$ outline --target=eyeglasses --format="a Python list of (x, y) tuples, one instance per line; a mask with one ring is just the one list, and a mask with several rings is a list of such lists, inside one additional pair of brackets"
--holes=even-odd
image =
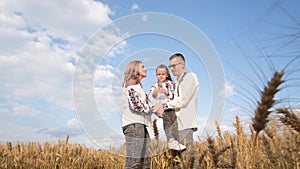
[(170, 68), (174, 67), (172, 68), (174, 68), (178, 65), (182, 63), (176, 63), (178, 64), (174, 64), (167, 66)]

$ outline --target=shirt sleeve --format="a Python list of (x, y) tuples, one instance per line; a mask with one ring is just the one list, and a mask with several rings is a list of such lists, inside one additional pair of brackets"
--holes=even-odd
[(199, 86), (199, 82), (197, 77), (194, 73), (190, 73), (186, 75), (183, 80), (179, 85), (179, 97), (175, 95), (174, 99), (169, 101), (167, 104), (167, 108), (179, 108), (186, 107), (191, 100), (192, 98)]
[(175, 84), (174, 82), (170, 81), (169, 80), (166, 84), (166, 87), (168, 92), (167, 96), (169, 100), (172, 100), (174, 98)]
[(149, 96), (150, 94), (153, 98), (153, 95), (154, 91), (158, 88), (154, 85), (156, 84), (153, 84), (150, 89)]
[(150, 107), (148, 103), (148, 97), (144, 92), (145, 96), (145, 99), (143, 100), (141, 100), (141, 97), (137, 91), (133, 88), (128, 88), (128, 98), (129, 108), (133, 111), (137, 113), (149, 113), (150, 111)]

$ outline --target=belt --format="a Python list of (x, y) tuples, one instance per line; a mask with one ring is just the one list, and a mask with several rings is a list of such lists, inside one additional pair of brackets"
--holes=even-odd
[(175, 111), (175, 109), (169, 108), (165, 110), (163, 111)]

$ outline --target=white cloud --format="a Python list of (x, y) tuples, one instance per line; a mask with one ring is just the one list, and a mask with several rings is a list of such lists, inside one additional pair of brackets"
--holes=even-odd
[(21, 104), (16, 104), (12, 109), (12, 115), (26, 115), (33, 116), (39, 114), (40, 112), (33, 107), (34, 106)]
[(114, 135), (110, 137), (105, 137), (97, 138), (93, 139), (93, 143), (94, 142), (97, 144), (98, 148), (103, 149), (108, 149), (110, 147), (118, 147), (125, 143), (125, 141), (124, 136), (119, 135), (115, 134), (117, 135)]
[(73, 72), (75, 67), (68, 61), (71, 57), (68, 52), (66, 52), (54, 47), (49, 47), (42, 43), (37, 43), (29, 42), (23, 46), (29, 47), (24, 52), (16, 53), (12, 56), (0, 56), (0, 77), (3, 86), (0, 90), (2, 94), (1, 96), (6, 98), (17, 97), (27, 97), (44, 99), (50, 102), (53, 102), (61, 106), (69, 108), (72, 106), (71, 99), (71, 85)]
[(98, 109), (98, 110), (103, 118), (104, 117), (105, 119), (113, 113), (116, 115), (115, 113), (121, 113), (122, 111), (123, 105), (123, 101), (120, 94), (119, 96), (113, 94), (112, 88), (111, 87), (107, 87), (105, 88), (95, 88), (95, 97)]
[(149, 16), (150, 15), (146, 15), (146, 14), (142, 16), (142, 21), (146, 22), (148, 20)]
[(105, 27), (105, 31), (104, 29), (100, 29), (98, 30), (84, 47), (81, 54), (81, 62), (86, 65), (88, 65), (89, 69), (93, 68), (98, 64), (101, 59), (106, 59), (110, 57), (114, 57), (117, 54), (119, 54), (123, 52), (124, 48), (127, 44), (126, 41), (122, 41), (129, 36), (129, 35), (125, 33), (121, 35), (116, 28), (112, 25)]
[(223, 97), (228, 97), (233, 95), (234, 93), (234, 88), (233, 84), (232, 84), (229, 82), (225, 82), (223, 86), (223, 89), (219, 92), (219, 96), (220, 95)]
[(115, 74), (113, 73), (114, 69), (111, 65), (99, 65), (98, 68), (95, 73), (95, 86), (106, 86), (110, 85), (113, 78), (115, 78)]
[(70, 126), (74, 126), (78, 125), (78, 120), (75, 118), (71, 118), (73, 119), (68, 120), (67, 125)]
[(135, 11), (140, 9), (138, 4), (134, 3), (131, 7), (131, 12)]
[[(73, 90), (73, 78), (76, 64), (78, 60), (78, 54), (89, 37), (95, 33), (101, 27), (111, 22), (109, 16), (111, 13), (109, 7), (98, 1), (91, 0), (71, 1), (66, 0), (38, 1), (29, 0), (24, 1), (11, 0), (11, 1), (0, 1), (0, 94), (0, 99), (3, 99), (6, 104), (1, 111), (1, 117), (5, 117), (8, 121), (4, 123), (0, 122), (0, 128), (5, 128), (12, 125), (14, 129), (4, 132), (0, 132), (1, 138), (21, 141), (25, 139), (19, 131), (25, 126), (17, 125), (18, 121), (10, 121), (7, 119), (12, 119), (12, 115), (28, 115), (33, 116), (41, 114), (37, 122), (29, 120), (36, 120), (36, 118), (23, 117), (27, 124), (33, 123), (39, 128), (48, 129), (43, 133), (36, 134), (37, 129), (26, 127), (27, 133), (26, 140), (34, 139), (38, 134), (39, 140), (44, 140), (49, 138), (62, 136), (69, 132), (78, 137), (80, 130), (74, 130), (64, 127), (76, 125), (76, 119), (71, 119), (74, 115)], [(108, 32), (102, 31), (102, 34), (106, 39), (111, 40), (111, 43), (104, 42), (100, 37), (94, 44), (87, 47), (101, 47), (101, 52), (107, 49), (116, 42), (119, 42), (124, 38)], [(99, 72), (96, 73), (96, 79), (109, 79), (114, 77), (111, 65), (105, 66), (100, 66)], [(52, 116), (47, 112), (60, 112), (61, 113), (51, 115), (59, 115), (55, 118), (65, 119), (57, 123), (60, 128), (50, 128), (54, 123), (45, 118)], [(109, 52), (109, 58), (121, 52), (126, 44), (124, 40)], [(105, 87), (96, 90), (96, 93), (105, 94), (109, 91)], [(93, 66), (98, 64), (99, 60), (96, 57), (90, 60)], [(98, 52), (96, 48), (87, 48), (91, 53)], [(92, 77), (84, 72), (83, 79)], [(52, 110), (44, 110), (48, 105)], [(21, 103), (29, 100), (32, 100), (32, 102)], [(70, 119), (66, 124), (66, 119)], [(42, 122), (47, 120), (47, 124)]]
[[(20, 126), (16, 124), (5, 121), (2, 120), (4, 119), (0, 119), (1, 125), (2, 130), (0, 130), (1, 141), (41, 141), (40, 138), (35, 135), (35, 133), (37, 130), (37, 129), (30, 127), (24, 126)], [(22, 131), (21, 133), (19, 132)], [(6, 130), (3, 130), (4, 129)]]
[(82, 131), (80, 129), (76, 128), (41, 128), (43, 129), (39, 129), (36, 133), (38, 134), (42, 134), (51, 135), (49, 136), (61, 139), (64, 138), (68, 135), (72, 136), (70, 137), (74, 137), (78, 136), (83, 135)]
[(231, 133), (235, 132), (236, 128), (232, 125), (220, 125), (221, 132), (224, 134), (224, 132), (228, 132)]
[[(117, 45), (113, 47), (107, 55), (109, 57), (115, 57), (115, 55), (119, 54), (124, 53), (124, 48), (127, 44), (127, 42), (125, 41), (121, 41), (121, 42), (117, 44)], [(117, 39), (120, 40), (122, 39)]]
[(231, 107), (229, 111), (232, 112), (236, 112), (242, 109), (239, 107), (232, 107), (232, 109)]
[[(2, 1), (0, 4), (0, 19), (2, 24), (0, 26), (0, 65), (1, 97), (8, 99), (15, 97), (25, 98), (27, 97), (43, 99), (49, 102), (53, 102), (58, 105), (69, 109), (73, 109), (72, 96), (72, 82), (73, 74), (75, 69), (74, 62), (76, 62), (77, 54), (86, 40), (88, 36), (92, 35), (95, 31), (105, 24), (111, 22), (109, 18), (110, 10), (107, 6), (99, 2), (88, 0), (72, 2), (70, 1), (56, 1), (42, 2), (38, 3), (31, 0), (25, 2), (13, 1)], [(97, 45), (102, 46), (100, 40)], [(108, 40), (111, 37), (107, 36)]]
[(221, 133), (225, 134), (223, 133), (227, 132), (231, 133), (235, 132), (235, 127), (231, 124), (233, 123), (228, 123), (221, 120), (220, 121), (218, 120), (210, 119), (203, 117), (198, 117), (198, 131), (194, 134), (195, 138), (195, 140), (202, 139), (206, 139), (208, 135), (209, 136), (213, 136), (217, 135), (216, 120), (219, 124), (219, 126), (221, 130)]
[(206, 136), (206, 134), (211, 134), (211, 132), (215, 130), (215, 120), (211, 120), (207, 118), (202, 117), (198, 117), (197, 124), (198, 122), (198, 127), (199, 129), (195, 135)]
[(26, 23), (26, 25), (34, 28), (38, 30), (47, 30), (50, 34), (54, 34), (58, 37), (62, 37), (73, 43), (77, 42), (81, 38), (90, 36), (94, 32), (101, 26), (110, 22), (109, 15), (111, 12), (109, 7), (97, 1), (90, 0), (74, 1), (63, 0), (61, 1), (56, 0), (50, 1), (41, 2), (37, 3), (36, 1), (32, 0), (22, 1), (13, 0), (9, 1), (5, 1), (0, 3), (0, 8), (3, 14), (11, 14), (16, 12), (20, 14), (20, 15)]
[(83, 144), (89, 147), (96, 147), (95, 143), (92, 142), (92, 140), (82, 133), (81, 129), (77, 128), (37, 128), (28, 126), (24, 126), (9, 122), (5, 121), (2, 120), (4, 119), (0, 119), (1, 128), (5, 128), (5, 130), (0, 130), (1, 142), (10, 141), (14, 143), (20, 142), (21, 141), (25, 143), (30, 142), (56, 142), (60, 139), (65, 139), (68, 134), (69, 136), (69, 143), (72, 143)]

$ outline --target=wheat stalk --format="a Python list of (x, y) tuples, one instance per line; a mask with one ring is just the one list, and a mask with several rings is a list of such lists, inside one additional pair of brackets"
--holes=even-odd
[(223, 143), (223, 139), (222, 134), (219, 123), (217, 122), (219, 121), (215, 121), (215, 123), (218, 135), (219, 139), (219, 142), (222, 143)]
[(237, 160), (237, 151), (235, 147), (232, 138), (231, 141), (231, 147), (232, 151), (231, 158), (231, 166), (232, 168), (236, 168)]
[(268, 117), (271, 112), (270, 110), (275, 102), (274, 98), (275, 94), (279, 91), (279, 86), (284, 82), (282, 79), (283, 74), (284, 76), (284, 72), (283, 70), (279, 72), (275, 72), (272, 79), (266, 84), (268, 84), (261, 93), (261, 98), (255, 111), (255, 116), (256, 117), (252, 118), (253, 123), (252, 126), (255, 131), (256, 131), (254, 139), (254, 143), (252, 149), (252, 159), (251, 166), (254, 167), (254, 165), (257, 161), (256, 153), (257, 149), (256, 148), (257, 140), (259, 132), (265, 128), (268, 121), (269, 121)]
[(214, 140), (211, 136), (208, 136), (207, 140), (208, 144), (208, 149), (210, 153), (212, 156), (213, 163), (215, 167), (217, 166), (218, 162), (218, 158), (216, 154), (217, 154), (215, 145)]

